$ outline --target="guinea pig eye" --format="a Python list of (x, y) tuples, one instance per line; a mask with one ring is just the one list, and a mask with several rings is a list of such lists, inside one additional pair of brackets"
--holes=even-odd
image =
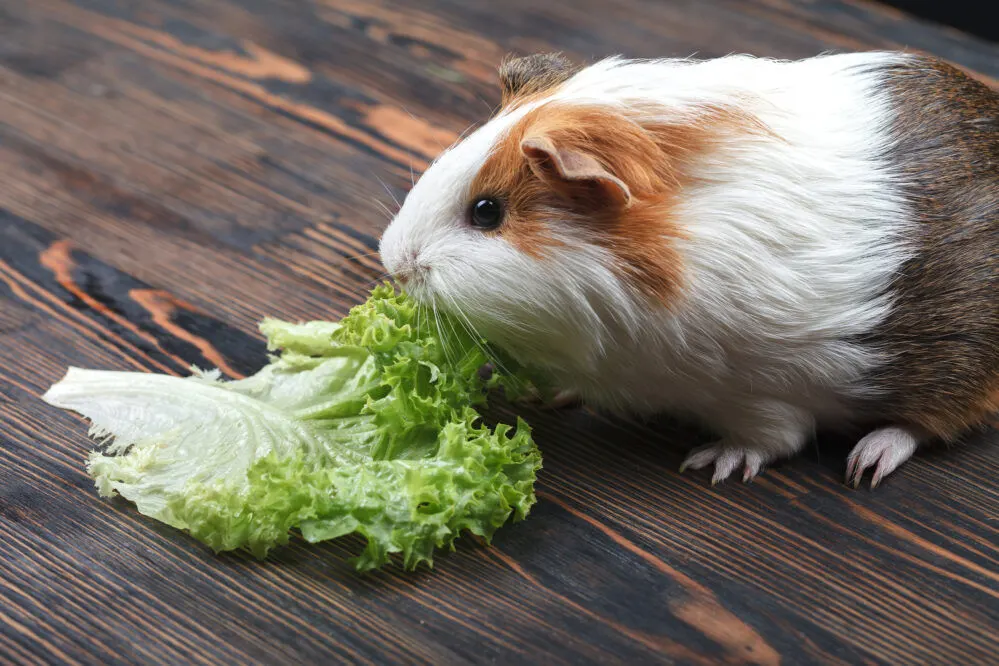
[(489, 230), (497, 228), (502, 222), (504, 213), (502, 205), (497, 199), (490, 197), (480, 197), (475, 200), (472, 205), (470, 211), (470, 222), (473, 227), (484, 230)]

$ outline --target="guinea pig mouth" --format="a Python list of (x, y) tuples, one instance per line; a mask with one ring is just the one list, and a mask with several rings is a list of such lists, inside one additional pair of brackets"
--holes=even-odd
[(429, 303), (434, 299), (430, 289), (429, 268), (408, 268), (405, 270), (396, 271), (392, 277), (402, 290), (418, 302)]
[(418, 251), (410, 251), (405, 255), (403, 259), (393, 272), (393, 277), (402, 287), (408, 291), (424, 286), (429, 278), (430, 267), (421, 261)]
[(428, 280), (430, 268), (420, 265), (410, 265), (406, 269), (395, 272), (394, 277), (401, 286), (408, 291), (421, 288), (425, 286)]

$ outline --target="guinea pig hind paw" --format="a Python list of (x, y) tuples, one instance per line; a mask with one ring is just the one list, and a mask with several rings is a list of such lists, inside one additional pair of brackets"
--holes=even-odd
[(891, 473), (912, 456), (918, 445), (916, 437), (906, 430), (898, 427), (887, 427), (872, 432), (861, 439), (848, 456), (847, 465), (846, 482), (858, 488), (866, 470), (874, 466), (874, 471), (871, 483), (872, 488), (877, 487), (884, 477)]
[(698, 448), (689, 454), (679, 469), (681, 473), (687, 469), (701, 469), (713, 463), (715, 468), (712, 477), (712, 486), (727, 479), (741, 466), (743, 467), (743, 482), (749, 482), (761, 472), (765, 462), (765, 457), (755, 450), (746, 448), (729, 446), (719, 443)]

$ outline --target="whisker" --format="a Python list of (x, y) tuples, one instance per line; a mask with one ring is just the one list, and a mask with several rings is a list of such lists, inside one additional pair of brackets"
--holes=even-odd
[(385, 203), (377, 199), (371, 200), (376, 204), (381, 207), (381, 209), (387, 213), (389, 220), (395, 217), (395, 212), (390, 209)]
[(484, 338), (479, 332), (465, 312), (459, 306), (455, 298), (450, 294), (445, 293), (453, 308), (460, 318), (459, 322), (463, 321), (463, 325), (473, 342), (490, 362), (495, 364), (500, 372), (510, 381), (522, 388), (520, 381), (502, 362), (496, 355), (481, 342)]
[[(401, 108), (409, 115), (411, 119), (418, 123), (421, 122), (404, 106)], [(434, 140), (438, 145), (442, 153), (445, 149), (445, 148), (440, 141), (435, 138)]]
[(392, 199), (398, 208), (401, 208), (401, 204), (398, 199), (384, 181), (380, 177), (375, 174), (373, 174), (376, 179), (382, 186)]
[[(454, 346), (457, 335), (453, 328), (451, 330), (451, 337), (447, 339), (445, 346), (446, 354), (449, 365), (455, 369), (458, 365), (457, 351)], [(446, 315), (440, 312), (439, 308), (436, 310), (443, 337), (445, 334), (445, 325), (449, 323)]]
[(363, 284), (364, 288), (371, 288), (375, 283), (379, 283), (388, 279), (392, 278), (392, 273), (385, 273), (368, 281)]
[[(348, 256), (342, 256), (343, 262), (355, 265), (351, 268), (355, 271), (358, 267), (367, 271), (376, 271), (380, 268), (382, 268), (380, 257), (379, 258), (380, 252), (376, 251), (374, 252)], [(379, 257), (376, 261), (378, 265), (372, 265), (370, 262), (360, 261), (366, 259), (370, 259), (373, 257)]]
[[(488, 360), (490, 355), (485, 348), (481, 345), (475, 332), (467, 326), (459, 319), (457, 319), (453, 316), (446, 316), (444, 320), (449, 324), (456, 339), (460, 337), (457, 330), (456, 326), (460, 326), (464, 331), (472, 340), (473, 344), (480, 349)], [(454, 304), (454, 299), (447, 293), (443, 294)], [(446, 311), (444, 315), (449, 315)]]
[(459, 342), (460, 337), (455, 327), (453, 317), (450, 316), (446, 310), (440, 312), (442, 327), (447, 326), (451, 329), (451, 337), (449, 347), (451, 351), (452, 359), (451, 361), (452, 367), (457, 367), (461, 358), (459, 355), (460, 351), (455, 345)]
[(488, 101), (481, 97), (480, 95), (476, 94), (476, 98), (485, 105), (491, 117), (495, 112), (496, 108), (489, 104)]
[(495, 363), (505, 375), (509, 374), (503, 365), (481, 341), (482, 337), (464, 314), (459, 311), (460, 318), (456, 321), (465, 331), (468, 336), (472, 339), (473, 343), (481, 352), (489, 363)]
[(431, 299), (431, 305), (439, 340), (441, 340), (442, 350), (446, 361), (449, 366), (454, 367), (454, 364), (451, 359), (449, 353), (449, 346), (444, 335), (436, 303), (436, 299), (432, 294)]
[(476, 123), (473, 123), (460, 133), (456, 142), (459, 141), (467, 135), (472, 129), (476, 127)]
[(342, 259), (346, 261), (355, 261), (360, 259), (372, 257), (380, 254), (380, 251), (375, 251), (367, 253), (346, 256), (342, 256)]
[(420, 302), (417, 307), (417, 325), (421, 335), (421, 337), (425, 329), (423, 328), (424, 324), (421, 324), (421, 318), (428, 325), (428, 321), (426, 313), (426, 306)]

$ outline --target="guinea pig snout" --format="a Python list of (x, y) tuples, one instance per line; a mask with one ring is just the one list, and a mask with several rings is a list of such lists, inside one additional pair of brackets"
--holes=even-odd
[(393, 273), (396, 278), (405, 285), (414, 283), (419, 284), (425, 279), (430, 269), (428, 265), (422, 261), (418, 250), (410, 250), (403, 253), (401, 259)]

